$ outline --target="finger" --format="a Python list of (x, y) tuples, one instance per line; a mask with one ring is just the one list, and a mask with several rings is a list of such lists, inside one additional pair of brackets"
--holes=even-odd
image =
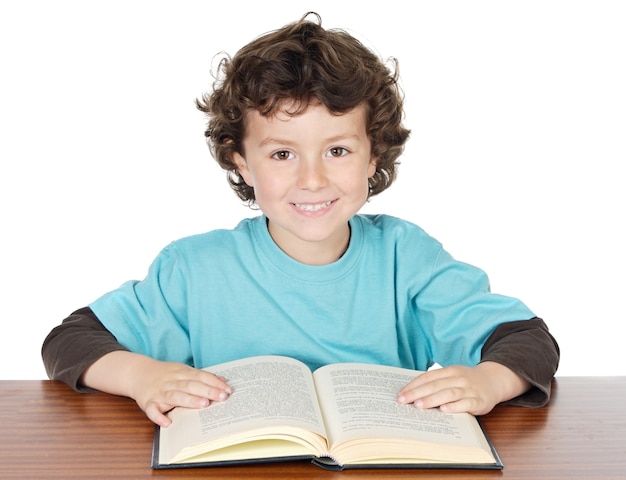
[(414, 379), (401, 389), (398, 393), (399, 395), (406, 393), (411, 390), (419, 388), (432, 382), (450, 377), (452, 374), (451, 368), (438, 368), (440, 369), (431, 370), (416, 376)]
[(192, 408), (203, 408), (209, 405), (211, 401), (224, 401), (229, 398), (231, 391), (229, 385), (224, 389), (220, 387), (195, 380), (179, 380), (168, 393), (166, 400), (176, 405), (186, 406)]
[(206, 371), (202, 370), (197, 370), (199, 376), (197, 380), (202, 382), (210, 386), (226, 392), (231, 395), (232, 389), (229, 385), (226, 380), (223, 376), (218, 376)]
[(439, 406), (440, 410), (445, 413), (460, 413), (464, 412), (475, 413), (475, 409), (476, 403), (474, 399), (468, 398), (462, 398), (460, 400), (443, 404)]
[(438, 378), (422, 385), (403, 392), (398, 395), (398, 402), (405, 404), (413, 403), (417, 408), (435, 408), (448, 403), (457, 401), (467, 396), (467, 390), (465, 387), (465, 382), (457, 377), (453, 376), (445, 376), (442, 378)]
[(156, 405), (153, 405), (148, 407), (145, 411), (146, 416), (154, 423), (161, 427), (166, 428), (172, 423), (170, 419), (165, 414), (160, 411)]
[(416, 396), (412, 402), (416, 407), (424, 409), (432, 408), (436, 408), (456, 402), (461, 401), (464, 397), (462, 389), (454, 387), (450, 388), (445, 388), (437, 390), (430, 394), (421, 396), (421, 395)]
[(427, 382), (418, 382), (417, 379), (411, 382), (400, 391), (397, 396), (397, 401), (404, 404), (413, 403), (419, 399), (427, 397), (446, 388), (447, 383), (446, 379), (432, 379), (429, 377)]

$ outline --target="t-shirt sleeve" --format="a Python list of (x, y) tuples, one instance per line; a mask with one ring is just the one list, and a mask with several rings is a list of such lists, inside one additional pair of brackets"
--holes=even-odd
[(536, 316), (523, 302), (516, 298), (491, 292), (490, 284), (487, 274), (481, 269), (469, 264), (458, 261), (441, 248), (433, 261), (426, 281), (418, 283), (418, 289), (413, 298), (415, 317), (421, 329), (422, 340), (428, 347), (433, 361), (443, 366), (458, 365), (474, 366), (480, 362), (482, 348), (489, 337), (500, 324), (533, 318)]
[(164, 361), (171, 361), (192, 364), (192, 358), (190, 348), (187, 302), (189, 294), (188, 284), (175, 244), (169, 244), (153, 261), (145, 278), (140, 281), (132, 280), (126, 282), (116, 289), (102, 296), (88, 305), (103, 325), (114, 335), (118, 342), (131, 351)]

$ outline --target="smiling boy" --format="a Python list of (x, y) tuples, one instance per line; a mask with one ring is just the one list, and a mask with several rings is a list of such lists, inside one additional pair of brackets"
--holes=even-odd
[(559, 348), (544, 322), (518, 299), (491, 293), (485, 272), (455, 259), (435, 240), (413, 223), (386, 215), (364, 215), (358, 213), (367, 200), (388, 188), (395, 179), (397, 162), (410, 133), (402, 124), (402, 100), (397, 83), (397, 71), (389, 68), (352, 36), (340, 30), (326, 30), (306, 15), (300, 21), (255, 39), (230, 58), (223, 59), (213, 90), (198, 101), (198, 107), (208, 115), (207, 138), (212, 155), (227, 172), (230, 185), (241, 199), (260, 208), (262, 215), (243, 220), (233, 230), (217, 230), (176, 240), (162, 250), (142, 281), (129, 281), (72, 314), (48, 334), (41, 351), (49, 377), (64, 381), (80, 392), (94, 389), (132, 397), (151, 420), (163, 427), (171, 423), (165, 413), (176, 406), (205, 407), (212, 401), (226, 401), (232, 391), (226, 380), (199, 369), (243, 357), (267, 354), (288, 355), (302, 360), (312, 369), (329, 363), (366, 362), (426, 370), (436, 363), (442, 366), (416, 378), (398, 393), (398, 401), (453, 412), (487, 413), (499, 402), (530, 406), (544, 406), (550, 399), (550, 383), (559, 362)]

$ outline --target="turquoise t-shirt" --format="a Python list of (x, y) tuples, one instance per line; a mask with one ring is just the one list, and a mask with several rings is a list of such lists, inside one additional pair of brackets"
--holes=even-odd
[(265, 354), (286, 355), (303, 360), (312, 370), (325, 364), (341, 362), (360, 362), (393, 365), (426, 371), (433, 363), (475, 365), (480, 361), (481, 348), (496, 326), (504, 322), (529, 319), (535, 316), (520, 300), (491, 293), (487, 276), (482, 270), (453, 259), (438, 242), (412, 223), (386, 215), (357, 215), (350, 220), (351, 237), (348, 249), (337, 262), (321, 266), (304, 265), (290, 258), (273, 242), (267, 229), (265, 215), (243, 220), (234, 230), (218, 230), (173, 241), (157, 256), (144, 280), (127, 282), (96, 300), (90, 307), (108, 330), (128, 349), (162, 360), (177, 361), (201, 368), (239, 358)]

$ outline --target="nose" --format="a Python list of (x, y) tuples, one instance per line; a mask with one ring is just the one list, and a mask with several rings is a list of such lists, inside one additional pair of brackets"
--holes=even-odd
[(301, 189), (315, 191), (320, 189), (326, 186), (328, 181), (327, 178), (327, 174), (323, 160), (319, 159), (302, 159), (298, 167), (297, 187)]

